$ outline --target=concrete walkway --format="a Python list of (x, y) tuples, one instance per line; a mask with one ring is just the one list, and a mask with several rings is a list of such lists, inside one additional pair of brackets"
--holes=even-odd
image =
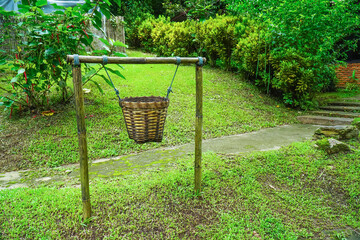
[[(207, 140), (203, 140), (203, 153), (208, 151), (221, 153), (232, 154), (255, 151), (263, 151), (277, 149), (295, 142), (306, 140), (311, 138), (318, 126), (298, 124), (294, 125), (281, 126), (273, 128), (263, 129), (259, 131)], [(150, 150), (142, 153), (105, 159), (100, 159), (92, 162), (89, 168), (90, 178), (99, 177), (108, 177), (124, 175), (147, 169), (166, 166), (177, 159), (182, 158), (190, 154), (194, 153), (194, 143), (170, 148), (166, 148)], [(24, 171), (0, 174), (0, 189), (20, 187), (24, 187), (28, 185), (21, 181)], [(33, 179), (31, 183), (39, 183), (57, 181), (63, 177), (59, 176), (53, 176), (51, 177), (43, 177), (40, 179)], [(68, 167), (73, 170), (65, 178), (77, 179), (79, 173), (78, 168), (78, 164)]]

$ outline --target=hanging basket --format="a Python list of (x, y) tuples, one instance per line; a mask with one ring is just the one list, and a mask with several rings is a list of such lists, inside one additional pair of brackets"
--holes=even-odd
[(167, 111), (169, 104), (169, 98), (150, 96), (148, 97), (130, 97), (121, 99), (120, 104), (123, 114), (129, 137), (129, 138), (134, 140), (138, 143), (153, 142), (161, 142), (162, 140)]

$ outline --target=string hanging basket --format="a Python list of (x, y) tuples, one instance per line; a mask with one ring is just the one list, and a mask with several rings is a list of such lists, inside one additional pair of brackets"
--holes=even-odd
[(167, 110), (169, 103), (169, 99), (164, 97), (148, 96), (143, 97), (129, 97), (121, 99), (119, 103), (122, 109), (123, 114), (129, 138), (134, 140), (138, 143), (153, 142), (161, 142), (163, 137), (163, 132), (166, 118)]
[(108, 61), (108, 57), (103, 55), (103, 66), (119, 100), (119, 104), (122, 110), (129, 138), (134, 140), (138, 143), (153, 142), (161, 142), (163, 137), (163, 133), (169, 101), (169, 95), (172, 91), (172, 85), (181, 61), (180, 57), (176, 57), (176, 62), (177, 66), (169, 88), (168, 88), (166, 97), (147, 96), (143, 97), (128, 97), (121, 99), (119, 95), (119, 92), (115, 87), (105, 66)]

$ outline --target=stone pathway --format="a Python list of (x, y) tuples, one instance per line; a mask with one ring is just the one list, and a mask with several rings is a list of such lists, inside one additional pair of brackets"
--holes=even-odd
[[(245, 152), (273, 150), (292, 143), (305, 140), (311, 138), (318, 126), (299, 124), (297, 125), (289, 125), (272, 128), (264, 129), (254, 132), (212, 139), (203, 141), (203, 152), (214, 152), (230, 154), (236, 154)], [(166, 166), (178, 159), (194, 153), (194, 143), (170, 148), (164, 148), (151, 150), (137, 154), (130, 155), (93, 161), (89, 168), (89, 172), (90, 178), (99, 177), (109, 177), (129, 174), (146, 169), (157, 168)], [(44, 183), (67, 181), (71, 181), (78, 184), (79, 168), (78, 164), (62, 167), (61, 175), (43, 176), (40, 178), (29, 178), (29, 171), (10, 172), (6, 173), (0, 173), (0, 189), (23, 187), (37, 185)]]
[(354, 118), (360, 118), (360, 97), (356, 97), (352, 98), (346, 98), (336, 101), (329, 102), (326, 106), (321, 106), (319, 111), (312, 111), (307, 115), (299, 116), (298, 119), (301, 122), (305, 124), (314, 124), (330, 126), (341, 125), (351, 125)]

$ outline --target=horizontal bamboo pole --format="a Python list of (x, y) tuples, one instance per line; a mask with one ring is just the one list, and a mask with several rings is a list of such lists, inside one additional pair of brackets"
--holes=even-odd
[[(177, 62), (177, 58), (175, 57), (149, 57), (145, 58), (139, 57), (108, 57), (108, 59), (107, 63), (112, 64), (176, 64)], [(101, 56), (83, 56), (79, 56), (80, 63), (103, 63), (103, 57)], [(199, 62), (199, 58), (195, 57), (181, 57), (180, 59), (182, 64), (194, 64)], [(74, 60), (74, 55), (67, 55), (67, 62), (71, 64)], [(204, 63), (206, 62), (206, 58), (203, 58)]]

